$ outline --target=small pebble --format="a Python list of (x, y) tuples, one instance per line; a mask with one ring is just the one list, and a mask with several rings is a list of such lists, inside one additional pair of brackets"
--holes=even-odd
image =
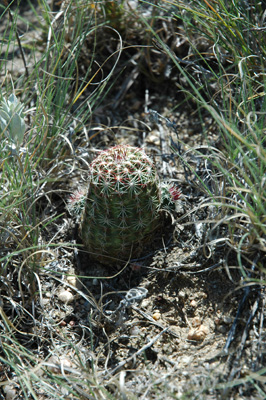
[(196, 308), (197, 304), (198, 303), (194, 300), (191, 300), (190, 305), (191, 307)]
[(59, 300), (66, 304), (73, 302), (74, 298), (74, 295), (70, 292), (67, 290), (61, 290), (58, 295)]
[(76, 276), (72, 275), (69, 276), (68, 275), (66, 279), (69, 284), (75, 287), (77, 286), (77, 280)]
[(223, 322), (226, 324), (231, 324), (233, 320), (232, 319), (230, 316), (223, 316)]
[(189, 364), (191, 363), (193, 358), (190, 356), (184, 356), (180, 358), (179, 362), (181, 362), (183, 364)]
[(51, 300), (48, 298), (43, 298), (42, 301), (42, 306), (47, 306), (45, 305), (50, 304)]
[(187, 339), (190, 340), (200, 341), (204, 340), (209, 332), (209, 331), (208, 327), (204, 325), (201, 325), (195, 329), (193, 328), (189, 331)]
[(147, 298), (142, 301), (142, 306), (144, 309), (148, 307), (150, 304), (150, 299), (147, 299)]
[(131, 328), (129, 332), (131, 336), (133, 336), (137, 337), (140, 333), (140, 329), (136, 326), (135, 326)]
[(70, 368), (72, 367), (72, 363), (68, 358), (64, 357), (51, 356), (48, 360), (48, 363), (53, 364), (53, 365), (48, 366), (48, 368), (51, 372), (56, 373), (61, 373), (61, 370), (63, 370), (66, 368)]
[(152, 318), (156, 321), (158, 321), (161, 317), (161, 316), (160, 312), (154, 312), (152, 316)]
[(217, 331), (220, 333), (225, 334), (227, 332), (227, 328), (223, 325), (221, 325), (217, 327)]
[(13, 386), (12, 386), (8, 384), (3, 387), (3, 390), (5, 394), (5, 399), (8, 400), (13, 400), (16, 396), (16, 391)]
[(184, 291), (180, 291), (178, 294), (178, 297), (181, 299), (185, 299), (186, 295)]
[(198, 317), (194, 317), (192, 321), (192, 327), (195, 328), (200, 326), (201, 324), (201, 319)]
[(159, 133), (157, 132), (153, 132), (149, 134), (145, 141), (148, 143), (154, 144), (155, 146), (159, 146), (160, 142), (159, 137)]
[(242, 369), (241, 367), (241, 371), (240, 373), (241, 377), (244, 377), (250, 374), (250, 371), (248, 367), (246, 366), (248, 365), (243, 365)]

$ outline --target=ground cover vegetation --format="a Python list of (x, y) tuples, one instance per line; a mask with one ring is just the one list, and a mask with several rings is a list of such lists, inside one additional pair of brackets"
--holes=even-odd
[[(43, 0), (5, 1), (0, 4), (0, 72), (1, 76), (0, 111), (0, 244), (0, 399), (265, 399), (266, 372), (265, 368), (266, 166), (265, 125), (266, 100), (265, 93), (266, 14), (264, 1), (241, 0), (103, 1), (68, 0), (61, 2)], [(141, 147), (155, 164), (163, 189), (177, 200), (173, 208), (165, 207), (163, 225), (152, 242), (143, 248), (138, 258), (128, 258), (117, 263), (102, 263), (84, 249), (79, 233), (82, 204), (89, 178), (90, 164), (100, 152), (116, 145)]]

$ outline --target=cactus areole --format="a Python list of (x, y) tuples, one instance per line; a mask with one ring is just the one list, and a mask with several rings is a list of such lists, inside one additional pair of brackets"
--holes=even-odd
[(156, 169), (151, 159), (141, 149), (127, 145), (118, 145), (100, 153), (90, 166), (90, 180), (81, 222), (81, 237), (85, 247), (93, 257), (104, 263), (113, 263), (128, 259), (139, 254), (142, 245), (151, 241), (157, 228), (160, 224), (160, 193), (159, 180)]

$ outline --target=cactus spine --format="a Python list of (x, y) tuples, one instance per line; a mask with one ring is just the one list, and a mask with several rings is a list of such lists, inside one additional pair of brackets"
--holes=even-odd
[(90, 165), (90, 180), (81, 222), (81, 237), (86, 249), (96, 258), (103, 262), (112, 263), (119, 259), (126, 260), (130, 257), (138, 254), (139, 245), (144, 242), (149, 242), (160, 223), (160, 194), (159, 179), (154, 165), (150, 158), (141, 149), (127, 145), (119, 145), (102, 152)]

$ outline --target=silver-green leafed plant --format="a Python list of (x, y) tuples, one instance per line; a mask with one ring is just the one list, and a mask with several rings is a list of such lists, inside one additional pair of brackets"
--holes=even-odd
[(4, 132), (5, 136), (18, 148), (22, 143), (24, 135), (26, 128), (24, 120), (23, 108), (24, 108), (23, 104), (20, 102), (14, 94), (11, 94), (7, 100), (3, 98), (0, 102), (0, 132)]

